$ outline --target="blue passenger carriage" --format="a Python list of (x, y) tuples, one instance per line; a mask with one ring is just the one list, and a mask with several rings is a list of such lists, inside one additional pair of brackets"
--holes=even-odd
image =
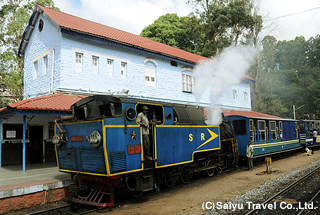
[(253, 157), (260, 157), (283, 152), (287, 151), (294, 150), (301, 147), (299, 140), (298, 121), (296, 120), (285, 119), (278, 117), (274, 116), (251, 111), (225, 110), (224, 112), (226, 119), (230, 120), (234, 128), (236, 137), (238, 141), (239, 147), (239, 154), (242, 158), (246, 156), (246, 148), (249, 140), (252, 142), (253, 150)]
[[(320, 120), (300, 120), (299, 123), (300, 141), (302, 146), (305, 147), (311, 147), (316, 146), (320, 144), (320, 139), (319, 132)], [(313, 141), (313, 131), (316, 130), (317, 132), (317, 136), (316, 141)]]
[[(145, 191), (157, 188), (160, 183), (168, 187), (174, 186), (178, 182), (187, 183), (193, 174), (203, 172), (210, 176), (216, 171), (220, 173), (223, 169), (235, 166), (238, 161), (238, 146), (230, 125), (226, 124), (219, 126), (206, 125), (202, 107), (190, 106), (121, 97), (103, 96), (90, 96), (79, 101), (72, 106), (73, 116), (56, 120), (56, 134), (53, 141), (56, 145), (56, 153), (59, 171), (67, 172), (73, 175), (74, 183), (70, 188), (73, 201), (102, 206), (113, 206), (114, 186), (121, 192), (129, 192), (138, 197)], [(148, 118), (152, 123), (149, 127), (150, 153), (153, 159), (145, 160), (142, 134), (142, 128), (136, 121), (137, 114), (141, 112), (144, 105), (148, 107)]]

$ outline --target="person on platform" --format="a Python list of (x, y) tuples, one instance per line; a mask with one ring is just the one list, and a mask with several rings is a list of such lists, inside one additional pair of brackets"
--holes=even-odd
[(313, 131), (313, 144), (316, 144), (317, 135), (317, 131), (315, 128)]
[(253, 169), (253, 159), (252, 161), (253, 155), (253, 146), (251, 145), (251, 141), (248, 141), (247, 150), (246, 148), (246, 153), (248, 165), (248, 171), (252, 171)]

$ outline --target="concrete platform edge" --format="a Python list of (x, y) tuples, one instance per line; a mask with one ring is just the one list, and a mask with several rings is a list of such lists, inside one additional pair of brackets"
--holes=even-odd
[(40, 184), (22, 187), (17, 188), (13, 188), (5, 190), (0, 190), (0, 200), (4, 198), (8, 198), (13, 197), (25, 195), (39, 192), (62, 188), (69, 186), (72, 182), (72, 180), (66, 180), (64, 181), (60, 181), (49, 183)]

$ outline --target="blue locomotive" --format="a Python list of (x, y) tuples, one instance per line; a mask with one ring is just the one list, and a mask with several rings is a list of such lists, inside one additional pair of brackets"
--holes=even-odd
[[(211, 177), (215, 172), (221, 173), (226, 168), (231, 168), (237, 164), (239, 155), (238, 145), (231, 125), (224, 121), (220, 126), (206, 125), (203, 109), (199, 107), (121, 97), (105, 96), (90, 96), (79, 101), (72, 106), (72, 116), (56, 120), (56, 134), (52, 140), (56, 145), (56, 155), (59, 171), (71, 173), (74, 182), (70, 187), (71, 201), (101, 206), (110, 206), (114, 204), (114, 198), (115, 188), (119, 192), (129, 192), (134, 196), (140, 196), (143, 192), (157, 188), (160, 184), (170, 188), (178, 182), (188, 183), (193, 174), (204, 173)], [(145, 159), (142, 135), (142, 127), (136, 122), (137, 114), (141, 112), (144, 105), (149, 109), (147, 117), (151, 123), (149, 133), (151, 160)]]

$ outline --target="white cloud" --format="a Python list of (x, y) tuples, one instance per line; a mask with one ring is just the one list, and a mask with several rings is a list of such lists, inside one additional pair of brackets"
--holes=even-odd
[[(176, 13), (180, 16), (184, 16), (193, 11), (192, 6), (186, 4), (187, 0), (114, 0), (81, 0), (81, 8), (76, 2), (80, 0), (54, 0), (55, 4), (64, 12), (100, 23), (135, 34), (140, 34), (143, 28), (151, 24), (162, 15), (169, 13)], [(278, 19), (273, 21), (275, 29), (270, 33), (279, 40), (291, 40), (298, 36), (305, 36), (306, 39), (319, 34), (320, 24), (320, 9), (307, 12), (297, 15)], [(297, 13), (313, 8), (320, 7), (320, 2), (317, 0), (261, 0), (261, 6), (260, 13), (264, 16), (268, 15), (268, 19), (274, 18), (285, 15)], [(266, 22), (265, 25), (266, 27), (271, 22)]]

